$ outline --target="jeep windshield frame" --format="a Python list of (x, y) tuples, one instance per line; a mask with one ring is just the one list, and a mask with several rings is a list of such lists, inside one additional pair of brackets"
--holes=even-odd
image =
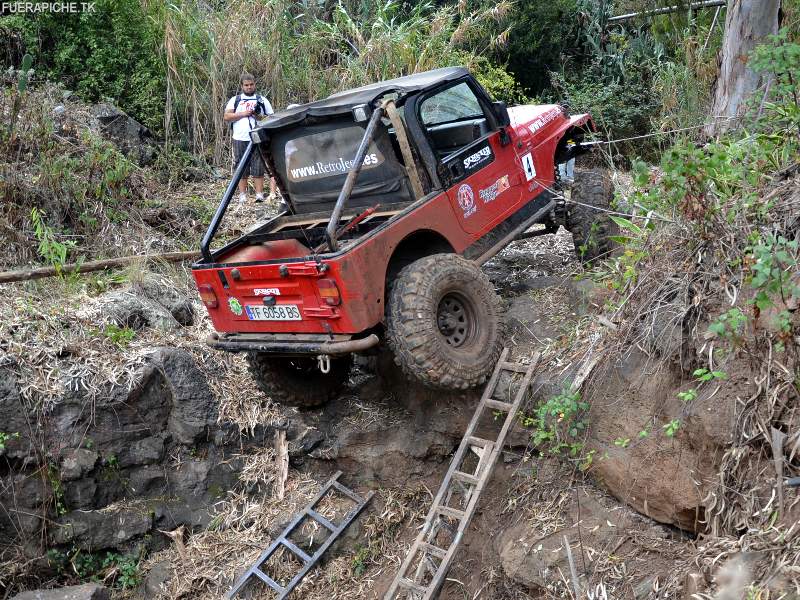
[[(251, 139), (202, 240), (200, 250), (203, 262), (214, 263), (210, 246), (234, 195), (240, 180), (254, 152), (258, 151), (274, 177), (275, 173), (274, 164), (265, 157), (261, 146), (274, 131), (300, 126), (308, 119), (312, 121), (352, 113), (356, 122), (355, 109), (366, 105), (372, 112), (365, 132), (331, 214), (326, 233), (327, 243), (331, 251), (337, 251), (336, 234), (340, 217), (364, 161), (364, 157), (375, 132), (377, 125), (386, 112), (383, 104), (375, 106), (380, 98), (389, 94), (396, 94), (398, 107), (407, 98), (414, 99), (419, 92), (438, 89), (458, 80), (472, 81), (468, 70), (462, 67), (451, 67), (417, 74), (377, 83), (332, 95), (324, 100), (281, 111), (251, 132)], [(437, 162), (428, 146), (428, 140), (415, 118), (406, 120), (406, 127), (417, 146), (435, 189), (440, 188), (435, 166)], [(469, 84), (473, 91), (476, 86)]]

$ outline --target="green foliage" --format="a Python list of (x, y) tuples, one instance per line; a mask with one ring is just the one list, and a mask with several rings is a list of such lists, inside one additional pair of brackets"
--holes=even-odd
[(677, 393), (677, 397), (684, 402), (691, 402), (697, 398), (698, 393), (696, 389), (692, 388), (692, 389)]
[(65, 501), (65, 494), (58, 467), (53, 464), (48, 464), (45, 468), (45, 474), (52, 490), (55, 511), (58, 516), (66, 515), (67, 509)]
[(163, 35), (160, 23), (154, 19), (148, 5), (137, 0), (97, 0), (94, 5), (95, 11), (85, 11), (67, 18), (60, 14), (44, 12), (6, 17), (1, 22), (20, 35), (27, 50), (35, 55), (40, 73), (53, 80), (61, 81), (85, 99), (94, 102), (108, 98), (150, 128), (160, 132), (163, 123), (165, 87), (165, 65), (159, 58), (159, 49)]
[(679, 419), (673, 419), (663, 426), (663, 429), (666, 436), (671, 438), (675, 436), (679, 429), (680, 429), (681, 423)]
[(511, 17), (512, 26), (508, 36), (507, 54), (508, 58), (508, 68), (523, 87), (538, 95), (549, 87), (549, 72), (560, 72), (564, 62), (575, 46), (577, 35), (577, 0), (551, 0), (547, 2), (516, 2)]
[[(572, 112), (587, 112), (591, 114), (595, 122), (610, 139), (618, 139), (632, 136), (649, 130), (652, 117), (659, 106), (649, 87), (641, 82), (610, 81), (595, 73), (588, 71), (569, 76), (558, 73), (552, 74), (552, 84), (558, 98), (566, 103)], [(642, 155), (643, 146), (641, 140), (634, 143), (618, 144), (619, 152), (635, 148), (638, 154)]]
[(747, 320), (746, 316), (739, 308), (735, 307), (718, 316), (709, 326), (709, 331), (720, 337), (732, 339), (740, 334), (743, 327)]
[(465, 63), (469, 64), (476, 78), (493, 99), (506, 102), (509, 106), (527, 104), (532, 102), (522, 87), (506, 69), (491, 62), (483, 56), (469, 59), (465, 57)]
[(584, 418), (584, 413), (589, 407), (587, 403), (582, 401), (579, 392), (571, 393), (567, 390), (551, 398), (540, 405), (532, 416), (522, 418), (522, 426), (532, 428), (532, 442), (542, 450), (554, 454), (566, 452), (571, 456), (577, 456), (584, 444), (579, 440), (579, 436), (586, 428), (587, 424)]
[(55, 569), (60, 575), (70, 581), (76, 578), (78, 582), (94, 581), (103, 583), (117, 589), (132, 589), (141, 583), (140, 561), (141, 557), (134, 554), (124, 554), (108, 551), (104, 553), (94, 552), (73, 548), (67, 551), (51, 549), (46, 552), (46, 556), (51, 567)]
[(135, 331), (129, 327), (120, 327), (114, 324), (107, 324), (103, 330), (103, 335), (118, 347), (123, 348), (127, 347), (135, 336)]
[(369, 561), (371, 557), (369, 548), (361, 545), (352, 559), (351, 570), (353, 578), (360, 578), (367, 570)]
[(792, 277), (800, 263), (800, 256), (798, 240), (789, 240), (782, 236), (768, 235), (759, 238), (758, 242), (752, 247), (748, 249), (751, 264), (750, 269), (750, 285), (756, 292), (753, 302), (760, 311), (774, 305), (776, 299), (786, 300), (790, 295), (800, 293), (800, 287), (793, 283)]
[(15, 141), (14, 131), (27, 90), (29, 73), (33, 62), (33, 57), (29, 54), (25, 54), (22, 60), (21, 66), (18, 75), (17, 85), (12, 97), (11, 111), (7, 133), (7, 138), (10, 143)]
[(699, 382), (703, 383), (708, 382), (714, 379), (720, 379), (722, 380), (727, 379), (727, 374), (723, 371), (710, 371), (704, 368), (701, 368), (694, 371), (693, 375)]
[(800, 86), (800, 44), (790, 41), (789, 28), (783, 28), (778, 34), (770, 37), (768, 43), (761, 45), (755, 49), (749, 64), (754, 70), (772, 75), (771, 96), (772, 102), (770, 106), (773, 110), (782, 103), (785, 108), (789, 107), (788, 111), (784, 116), (795, 125), (800, 124), (800, 110), (798, 86)]
[(0, 451), (5, 450), (6, 444), (9, 440), (18, 439), (19, 437), (19, 432), (8, 433), (6, 432), (0, 431)]
[(59, 274), (67, 260), (70, 251), (76, 247), (76, 242), (72, 240), (61, 242), (57, 241), (54, 231), (44, 222), (45, 214), (35, 207), (31, 209), (31, 220), (34, 227), (34, 234), (38, 242), (37, 250), (41, 258), (54, 267)]

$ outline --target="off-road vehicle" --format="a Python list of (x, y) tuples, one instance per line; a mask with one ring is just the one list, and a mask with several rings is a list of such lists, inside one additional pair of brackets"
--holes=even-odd
[[(559, 167), (586, 149), (583, 135), (594, 129), (589, 114), (571, 116), (559, 105), (518, 106), (508, 109), (503, 102), (494, 102), (465, 68), (445, 68), (373, 84), (276, 113), (250, 134), (252, 140), (225, 193), (201, 245), (202, 258), (192, 267), (197, 286), (217, 333), (208, 342), (221, 350), (247, 353), (251, 370), (260, 387), (276, 401), (307, 407), (324, 403), (346, 383), (354, 354), (374, 352), (385, 343), (403, 372), (429, 386), (462, 390), (481, 384), (492, 370), (504, 343), (504, 323), (500, 299), (479, 266), (520, 236), (554, 233), (562, 224), (571, 232), (582, 259), (592, 259), (608, 250), (611, 222), (592, 206), (607, 206), (612, 192), (608, 178), (600, 171), (578, 172), (569, 203), (560, 192)], [(218, 250), (210, 247), (245, 166), (255, 152), (260, 154), (290, 208)]]

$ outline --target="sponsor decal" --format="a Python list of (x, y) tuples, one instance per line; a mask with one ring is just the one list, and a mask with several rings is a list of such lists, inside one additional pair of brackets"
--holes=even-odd
[(242, 315), (243, 311), (242, 305), (238, 299), (231, 296), (228, 301), (229, 307), (232, 313), (238, 316)]
[(491, 148), (487, 145), (466, 158), (463, 159), (464, 168), (469, 169), (483, 162), (492, 155)]
[(277, 296), (281, 295), (280, 289), (276, 288), (257, 288), (253, 290), (253, 294), (257, 296)]
[(474, 194), (470, 185), (466, 184), (462, 184), (457, 191), (457, 200), (459, 205), (463, 211), (465, 219), (476, 212), (476, 206), (474, 200)]
[(533, 135), (540, 129), (549, 123), (554, 119), (560, 114), (560, 110), (556, 108), (550, 110), (546, 113), (532, 122), (528, 127), (528, 128)]
[(494, 200), (505, 191), (510, 188), (509, 177), (508, 175), (504, 175), (498, 179), (491, 185), (486, 188), (479, 191), (479, 198), (486, 204)]
[(521, 160), (526, 177), (526, 181), (530, 181), (536, 177), (536, 172), (533, 161), (531, 153), (526, 153), (528, 154), (523, 155)]
[[(346, 159), (338, 156), (338, 160), (326, 162), (318, 161), (313, 164), (289, 169), (292, 180), (299, 181), (306, 178), (347, 173), (353, 167), (354, 161), (351, 159)], [(379, 164), (383, 160), (379, 158), (377, 153), (366, 154), (363, 162), (363, 166), (367, 167)]]

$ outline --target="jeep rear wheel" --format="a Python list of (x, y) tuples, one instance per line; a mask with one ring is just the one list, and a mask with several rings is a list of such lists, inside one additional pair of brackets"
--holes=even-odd
[(247, 358), (250, 372), (259, 388), (274, 401), (280, 404), (302, 408), (312, 408), (324, 404), (335, 397), (347, 383), (352, 362), (352, 356), (330, 359), (330, 370), (327, 374), (320, 371), (315, 357), (280, 357), (265, 353), (249, 352)]
[(406, 374), (429, 386), (450, 389), (467, 389), (483, 383), (491, 372), (501, 352), (504, 339), (505, 327), (501, 313), (501, 301), (485, 274), (474, 263), (454, 254), (436, 254), (416, 261), (402, 269), (391, 286), (387, 319), (387, 340), (397, 363)]
[(609, 215), (614, 192), (613, 184), (606, 170), (599, 169), (577, 169), (572, 187), (565, 226), (572, 234), (576, 254), (582, 263), (590, 263), (595, 260), (610, 255), (614, 247), (614, 243), (610, 238), (618, 234), (618, 228)]

